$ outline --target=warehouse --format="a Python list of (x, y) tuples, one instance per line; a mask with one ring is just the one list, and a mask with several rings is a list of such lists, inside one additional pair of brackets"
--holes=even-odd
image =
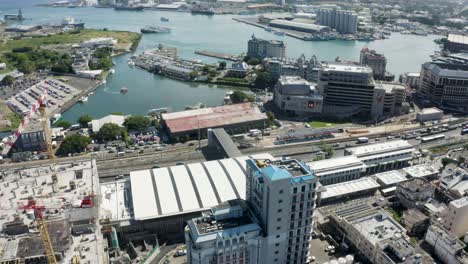
[(326, 190), (320, 194), (319, 203), (320, 205), (333, 203), (338, 202), (345, 201), (352, 197), (356, 197), (374, 194), (380, 186), (375, 180), (370, 177), (364, 177), (359, 179), (351, 181), (324, 186)]
[(314, 161), (307, 164), (314, 172), (319, 178), (319, 180), (322, 185), (326, 185), (355, 180), (361, 177), (365, 172), (367, 166), (355, 156), (342, 156), (344, 157), (339, 157), (317, 161)]
[(275, 159), (269, 154), (256, 155), (211, 161), (146, 170), (134, 171), (130, 173), (130, 179), (113, 182), (101, 183), (101, 190), (103, 197), (101, 205), (103, 218), (108, 222), (115, 226), (122, 238), (129, 233), (149, 231), (158, 234), (158, 238), (164, 240), (183, 241), (183, 229), (187, 220), (200, 216), (202, 212), (229, 200), (240, 198), (245, 200), (246, 190), (246, 160), (251, 158), (264, 159)]
[(323, 26), (319, 25), (306, 23), (296, 22), (284, 20), (277, 19), (270, 22), (269, 21), (269, 26), (274, 27), (292, 30), (309, 33), (323, 33), (330, 32), (331, 29), (327, 26)]
[(240, 104), (228, 105), (216, 107), (203, 108), (197, 109), (164, 114), (162, 114), (163, 123), (171, 138), (186, 136), (193, 138), (197, 138), (199, 133), (204, 137), (208, 128), (225, 128), (228, 132), (237, 133), (244, 132), (256, 128), (264, 128), (265, 123), (268, 119), (267, 115), (261, 112), (259, 108), (251, 103), (242, 103)]

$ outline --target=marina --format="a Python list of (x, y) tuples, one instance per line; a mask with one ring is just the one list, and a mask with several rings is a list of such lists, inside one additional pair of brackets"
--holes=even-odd
[(215, 52), (206, 50), (199, 50), (195, 51), (195, 55), (196, 54), (220, 59), (232, 61), (238, 61), (242, 60), (242, 56), (238, 55), (233, 55), (219, 52)]

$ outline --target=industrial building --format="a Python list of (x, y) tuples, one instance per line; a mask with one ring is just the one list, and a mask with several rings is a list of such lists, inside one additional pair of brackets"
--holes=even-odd
[(89, 126), (92, 130), (94, 134), (95, 133), (99, 132), (99, 131), (104, 124), (109, 123), (118, 125), (119, 127), (123, 127), (123, 125), (125, 121), (126, 116), (120, 115), (109, 115), (99, 119), (95, 119), (88, 123), (88, 128)]
[[(103, 238), (98, 218), (100, 197), (99, 180), (95, 161), (84, 161), (82, 162), (64, 163), (18, 169), (6, 169), (1, 172), (0, 179), (2, 187), (0, 194), (1, 213), (0, 222), (0, 243), (2, 250), (0, 257), (0, 263), (46, 263), (52, 256), (61, 263), (71, 263), (73, 258), (86, 260), (92, 263), (107, 263), (108, 259), (104, 251), (104, 246), (107, 242)], [(45, 225), (48, 231), (46, 236), (44, 232)], [(52, 245), (46, 246), (48, 240)], [(49, 237), (45, 241), (44, 237)]]
[(257, 38), (253, 34), (251, 38), (248, 42), (247, 56), (251, 58), (264, 59), (262, 58), (271, 57), (282, 58), (286, 57), (286, 45), (283, 41), (273, 40), (266, 40)]
[(438, 170), (433, 167), (432, 165), (424, 163), (425, 164), (419, 164), (408, 167), (406, 167), (402, 169), (408, 178), (423, 178), (429, 180), (433, 180), (438, 178), (438, 174), (439, 174)]
[(383, 115), (383, 110), (385, 93), (385, 89), (376, 88), (371, 67), (344, 63), (327, 62), (321, 64), (321, 69), (319, 73), (319, 78), (318, 85), (320, 93), (324, 96), (325, 104), (323, 112), (330, 115), (347, 117), (359, 114), (372, 117), (377, 118)]
[(208, 128), (223, 128), (233, 133), (240, 133), (256, 128), (264, 128), (265, 123), (268, 119), (267, 115), (261, 112), (259, 108), (251, 103), (242, 103), (238, 104), (204, 108), (170, 113), (162, 114), (162, 123), (172, 139), (181, 136), (197, 137), (199, 133), (204, 137)]
[(340, 33), (347, 34), (355, 34), (358, 29), (358, 17), (356, 13), (351, 11), (340, 10), (335, 8), (331, 9), (320, 9), (316, 11), (317, 16), (316, 20), (319, 25), (327, 26), (335, 30)]
[(431, 108), (425, 108), (416, 114), (416, 120), (420, 122), (437, 121), (441, 120), (443, 118), (444, 114), (444, 112), (437, 108), (433, 107)]
[(219, 263), (225, 261), (232, 261), (236, 263), (304, 263), (309, 255), (309, 240), (312, 229), (312, 220), (317, 180), (307, 166), (295, 160), (247, 159), (246, 205), (242, 200), (233, 200), (212, 208), (210, 212), (203, 216), (189, 221), (186, 230), (186, 242), (188, 249), (188, 263)]
[(402, 173), (397, 170), (391, 170), (393, 171), (384, 172), (375, 174), (374, 177), (377, 181), (380, 184), (385, 188), (395, 186), (400, 183), (409, 180)]
[(323, 97), (319, 92), (315, 84), (296, 76), (281, 76), (274, 88), (274, 95), (273, 100), (277, 108), (284, 113), (291, 116), (310, 116), (316, 114), (320, 114), (322, 111), (323, 101)]
[(277, 19), (270, 21), (268, 25), (271, 27), (281, 28), (291, 30), (309, 33), (326, 33), (331, 31), (330, 27), (326, 26), (318, 25), (314, 24), (306, 23), (291, 21), (280, 19)]
[(366, 174), (374, 174), (380, 172), (408, 167), (408, 162), (413, 159), (413, 154), (415, 150), (409, 142), (404, 140), (395, 140), (386, 142), (366, 145), (345, 149), (345, 155), (353, 155), (360, 159), (367, 167)]
[(347, 156), (339, 157), (317, 161), (309, 162), (307, 165), (314, 171), (315, 175), (319, 178), (319, 182), (323, 185), (327, 185), (345, 182), (354, 180), (358, 179), (364, 175), (366, 171), (367, 166), (359, 159), (355, 156), (351, 155)]
[(465, 235), (468, 231), (468, 223), (466, 220), (468, 217), (468, 197), (464, 197), (457, 200), (452, 201), (448, 204), (448, 208), (443, 213), (443, 225), (449, 232), (457, 237), (461, 237)]
[(333, 203), (338, 203), (353, 198), (364, 196), (370, 196), (374, 194), (380, 186), (373, 178), (369, 177), (364, 177), (358, 179), (324, 186), (324, 191), (320, 192), (319, 199), (319, 204), (321, 205)]

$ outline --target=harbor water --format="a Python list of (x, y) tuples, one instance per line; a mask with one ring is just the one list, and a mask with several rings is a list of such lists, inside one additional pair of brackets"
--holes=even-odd
[[(217, 15), (213, 16), (195, 15), (188, 13), (147, 10), (141, 12), (125, 11), (118, 11), (108, 8), (53, 8), (32, 6), (22, 3), (27, 0), (20, 0), (24, 16), (29, 19), (22, 23), (33, 24), (59, 22), (66, 17), (73, 17), (86, 23), (87, 28), (134, 31), (139, 32), (141, 28), (150, 25), (161, 25), (160, 18), (164, 16), (170, 20), (163, 25), (172, 29), (170, 34), (152, 34), (144, 35), (135, 53), (148, 49), (156, 48), (158, 44), (177, 47), (179, 56), (183, 58), (198, 59), (208, 63), (214, 63), (219, 60), (194, 54), (195, 50), (206, 50), (236, 55), (246, 52), (248, 39), (253, 35), (260, 38), (282, 40), (287, 43), (287, 57), (299, 57), (302, 53), (308, 58), (315, 54), (319, 60), (333, 60), (337, 57), (347, 60), (359, 60), (359, 52), (363, 46), (367, 46), (385, 55), (387, 59), (387, 70), (397, 76), (405, 72), (420, 72), (421, 64), (427, 61), (437, 48), (433, 40), (438, 36), (423, 36), (392, 34), (389, 39), (369, 42), (335, 40), (331, 41), (307, 42), (289, 37), (276, 35), (259, 28), (234, 21), (232, 15)], [(63, 114), (64, 119), (74, 122), (81, 114), (89, 114), (95, 117), (101, 117), (114, 112), (121, 112), (127, 114), (146, 114), (149, 109), (164, 107), (170, 107), (172, 111), (183, 110), (186, 105), (193, 105), (201, 102), (209, 106), (222, 105), (224, 94), (233, 88), (212, 85), (187, 83), (151, 74), (140, 69), (128, 66), (127, 61), (132, 53), (114, 58), (115, 74), (109, 76), (106, 84), (96, 90), (86, 103), (73, 106)], [(16, 12), (17, 6), (7, 1), (8, 5), (0, 5), (0, 9), (5, 13)], [(129, 91), (126, 95), (118, 92), (123, 87), (128, 87)]]

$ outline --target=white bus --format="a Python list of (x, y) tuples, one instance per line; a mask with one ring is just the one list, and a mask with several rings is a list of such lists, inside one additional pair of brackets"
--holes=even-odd
[(443, 134), (439, 134), (441, 135), (436, 135), (424, 137), (421, 138), (421, 142), (424, 143), (437, 140), (444, 139), (446, 136)]

